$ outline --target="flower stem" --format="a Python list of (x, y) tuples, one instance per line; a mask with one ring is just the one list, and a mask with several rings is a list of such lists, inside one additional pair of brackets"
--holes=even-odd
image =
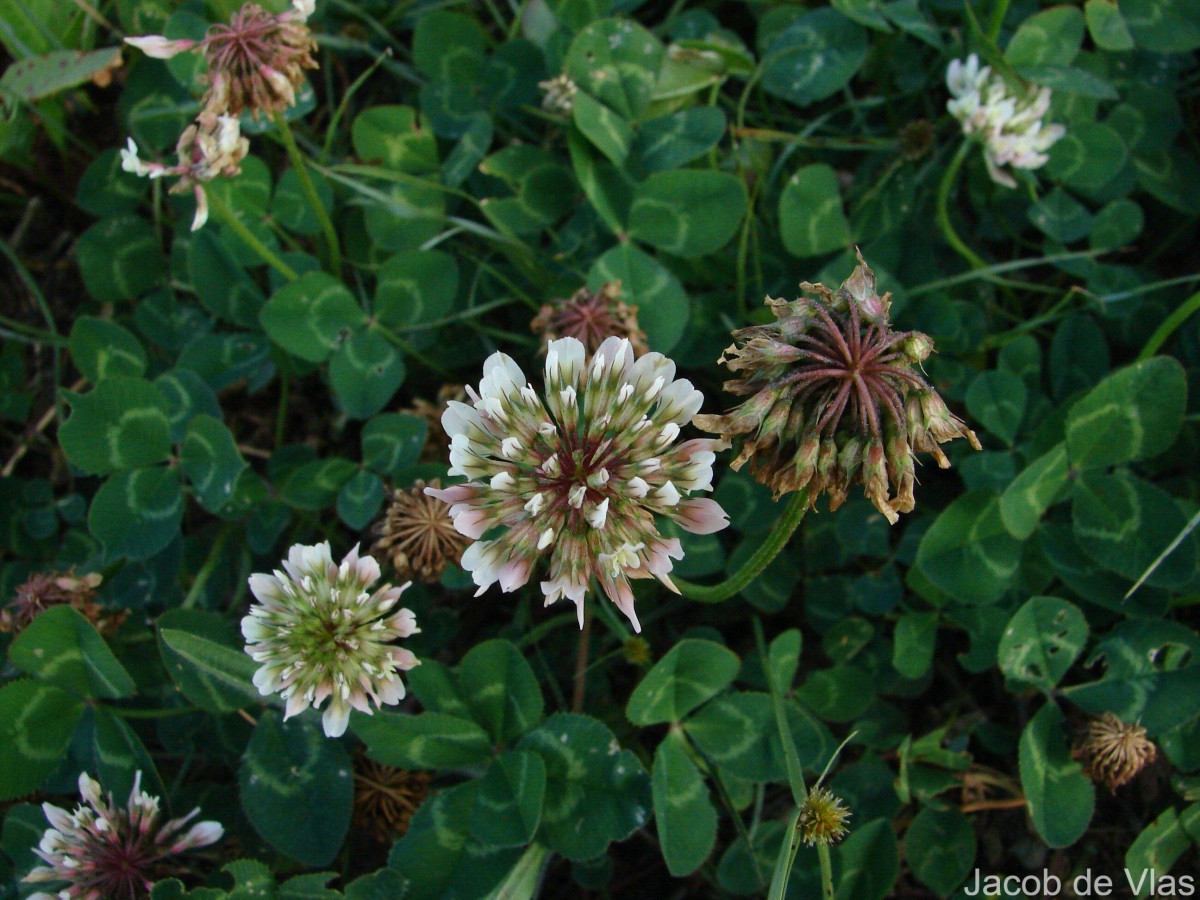
[(751, 583), (774, 559), (786, 544), (802, 520), (808, 506), (808, 492), (806, 488), (794, 493), (779, 520), (766, 539), (739, 570), (724, 581), (712, 586), (697, 585), (680, 579), (673, 579), (681, 594), (689, 599), (709, 603), (721, 602), (738, 593)]
[(835, 900), (832, 872), (831, 857), (829, 845), (820, 842), (817, 847), (822, 883), (822, 894), (823, 900)]
[(300, 276), (275, 253), (258, 239), (237, 216), (218, 193), (206, 187), (205, 190), (209, 207), (223, 223), (229, 227), (248, 246), (258, 254), (261, 259), (290, 281), (295, 280)]
[(324, 236), (327, 253), (327, 262), (334, 276), (340, 280), (343, 274), (339, 241), (332, 222), (317, 192), (306, 163), (287, 121), (282, 113), (276, 113), (274, 121), (283, 141), (292, 166), (299, 178), (302, 190), (319, 223)]
[(1191, 316), (1200, 310), (1200, 291), (1190, 297), (1168, 315), (1147, 341), (1136, 360), (1141, 361), (1152, 357), (1175, 331)]
[(994, 4), (991, 10), (986, 33), (989, 40), (994, 43), (997, 41), (1009, 6), (1010, 0), (995, 0)]
[(954, 230), (950, 220), (948, 209), (949, 196), (959, 171), (972, 145), (969, 141), (964, 141), (951, 161), (940, 183), (937, 198), (937, 222), (946, 240), (956, 252), (968, 262), (972, 269), (986, 268), (986, 263), (965, 244)]
[(588, 603), (585, 607), (585, 615), (583, 625), (579, 635), (572, 702), (572, 711), (577, 713), (582, 711), (585, 698), (590, 641), (593, 619), (593, 605)]

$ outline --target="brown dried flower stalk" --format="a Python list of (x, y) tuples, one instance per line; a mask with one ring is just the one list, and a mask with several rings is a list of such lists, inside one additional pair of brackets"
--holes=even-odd
[(543, 354), (550, 341), (564, 337), (574, 337), (584, 344), (588, 353), (596, 352), (605, 338), (612, 336), (628, 338), (636, 357), (648, 352), (645, 334), (637, 323), (637, 307), (628, 305), (620, 300), (621, 281), (605, 283), (596, 293), (582, 288), (566, 299), (557, 299), (543, 305), (531, 323), (531, 329), (541, 337), (541, 347)]
[[(379, 536), (371, 551), (381, 554), (391, 562), (399, 579), (414, 578), (425, 583), (436, 583), (449, 562), (458, 563), (471, 540), (456, 530), (445, 503), (424, 493), (426, 482), (418, 480), (409, 488), (395, 490), (390, 505), (375, 530)], [(441, 489), (441, 480), (434, 479), (429, 486)]]
[(727, 415), (699, 415), (693, 421), (699, 428), (743, 441), (732, 467), (736, 470), (749, 461), (756, 478), (779, 495), (808, 488), (811, 506), (821, 493), (828, 492), (831, 510), (845, 501), (850, 485), (862, 482), (867, 497), (891, 523), (914, 508), (914, 453), (929, 451), (943, 468), (951, 464), (938, 444), (963, 436), (977, 449), (981, 447), (973, 432), (954, 416), (924, 376), (919, 364), (933, 351), (933, 340), (920, 332), (894, 332), (889, 324), (890, 294), (878, 295), (874, 274), (859, 254), (859, 266), (836, 291), (819, 284), (801, 283), (808, 296), (794, 301), (767, 299), (777, 322), (738, 330), (719, 361), (743, 377), (724, 383), (725, 391), (749, 398)]
[(1089, 721), (1080, 746), (1075, 750), (1074, 755), (1085, 763), (1087, 773), (1092, 780), (1103, 783), (1114, 793), (1116, 789), (1132, 780), (1141, 770), (1155, 761), (1157, 757), (1157, 749), (1147, 736), (1145, 728), (1135, 724), (1123, 723), (1114, 713), (1106, 712)]

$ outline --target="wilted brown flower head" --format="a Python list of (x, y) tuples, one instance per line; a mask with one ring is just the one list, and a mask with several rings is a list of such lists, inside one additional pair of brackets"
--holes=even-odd
[(846, 823), (852, 813), (835, 794), (822, 787), (816, 787), (809, 794), (801, 808), (800, 816), (797, 826), (806, 845), (813, 846), (819, 843), (828, 845), (840, 840), (847, 832)]
[(890, 293), (877, 294), (874, 274), (859, 254), (859, 266), (836, 291), (819, 284), (802, 283), (800, 287), (809, 295), (793, 301), (767, 299), (777, 321), (734, 331), (736, 343), (727, 348), (719, 361), (743, 377), (724, 383), (725, 391), (749, 398), (727, 415), (697, 415), (693, 424), (728, 439), (742, 437), (741, 451), (731, 466), (737, 470), (749, 460), (756, 479), (773, 489), (775, 496), (808, 488), (811, 505), (823, 491), (828, 493), (831, 510), (844, 502), (851, 484), (863, 483), (867, 497), (891, 523), (914, 508), (914, 452), (931, 452), (942, 468), (950, 465), (938, 444), (962, 436), (979, 450), (975, 434), (953, 415), (923, 375), (919, 364), (933, 351), (933, 340), (920, 332), (894, 332), (889, 325)]
[[(448, 563), (458, 563), (471, 540), (456, 530), (445, 503), (424, 493), (426, 482), (418, 479), (410, 488), (395, 490), (384, 517), (376, 526), (377, 540), (371, 550), (389, 559), (399, 579), (414, 578), (425, 583), (436, 583)], [(441, 480), (435, 479), (428, 484), (435, 489), (441, 489)]]
[(427, 425), (426, 438), (419, 457), (422, 462), (440, 462), (445, 460), (451, 441), (441, 425), (441, 417), (451, 401), (464, 402), (467, 398), (465, 386), (458, 384), (445, 384), (438, 388), (435, 403), (421, 398), (415, 398), (410, 406), (400, 410), (401, 413), (417, 416), (425, 420)]
[(531, 321), (531, 329), (541, 337), (541, 348), (544, 353), (550, 341), (564, 337), (574, 337), (584, 344), (588, 353), (594, 353), (608, 336), (628, 338), (636, 357), (648, 352), (645, 333), (638, 327), (637, 308), (620, 301), (621, 281), (615, 281), (604, 284), (599, 291), (592, 292), (585, 288), (576, 291), (570, 298), (554, 300), (542, 306), (536, 317)]
[(897, 136), (900, 152), (906, 159), (913, 160), (919, 159), (928, 153), (932, 147), (935, 139), (935, 133), (932, 123), (927, 119), (921, 118), (909, 122), (900, 128)]
[(127, 615), (125, 610), (109, 610), (94, 601), (95, 593), (103, 579), (97, 572), (77, 577), (72, 570), (66, 573), (56, 572), (40, 572), (32, 575), (16, 589), (14, 598), (0, 613), (0, 633), (8, 632), (19, 633), (31, 623), (41, 612), (50, 607), (69, 604), (84, 615), (101, 633), (110, 634), (116, 631)]
[(1135, 724), (1124, 723), (1112, 712), (1107, 712), (1090, 720), (1082, 741), (1074, 755), (1085, 763), (1088, 775), (1093, 781), (1102, 782), (1113, 792), (1119, 787), (1129, 782), (1144, 768), (1157, 759), (1157, 749), (1147, 736), (1145, 728)]
[(413, 815), (426, 798), (432, 773), (421, 771), (410, 771), (385, 765), (372, 760), (363, 754), (356, 757), (354, 765), (354, 818), (358, 826), (380, 843), (388, 843), (406, 833)]

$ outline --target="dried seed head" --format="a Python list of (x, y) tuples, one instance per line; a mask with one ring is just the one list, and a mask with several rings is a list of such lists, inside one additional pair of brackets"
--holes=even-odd
[(777, 321), (734, 331), (735, 342), (718, 360), (741, 377), (725, 384), (726, 391), (749, 398), (726, 415), (699, 415), (692, 421), (700, 428), (743, 443), (731, 467), (738, 469), (748, 461), (756, 478), (774, 491), (775, 497), (807, 487), (812, 505), (821, 493), (828, 493), (831, 510), (844, 501), (852, 484), (861, 483), (868, 498), (891, 523), (913, 508), (914, 452), (931, 452), (943, 466), (950, 463), (937, 444), (963, 436), (978, 450), (980, 446), (973, 432), (951, 413), (923, 375), (920, 364), (933, 351), (932, 339), (919, 332), (894, 332), (889, 324), (890, 293), (878, 294), (875, 276), (859, 254), (859, 265), (837, 290), (805, 282), (800, 286), (809, 296), (789, 302), (767, 298)]
[(354, 788), (353, 814), (356, 825), (381, 844), (389, 844), (406, 833), (413, 815), (427, 797), (431, 772), (406, 770), (379, 763), (360, 753), (354, 761)]
[[(381, 555), (390, 561), (399, 579), (415, 579), (425, 583), (436, 583), (449, 562), (458, 563), (470, 540), (457, 531), (444, 503), (424, 493), (426, 482), (417, 479), (408, 489), (396, 489), (384, 517), (373, 529), (378, 536), (371, 552)], [(441, 489), (441, 482), (435, 478), (429, 485)]]
[(186, 850), (211, 845), (223, 837), (223, 827), (216, 821), (200, 821), (184, 831), (184, 826), (199, 813), (198, 807), (182, 818), (160, 823), (160, 799), (141, 790), (141, 771), (137, 772), (125, 807), (115, 804), (111, 792), (102, 795), (100, 784), (84, 772), (79, 776), (78, 785), (83, 802), (72, 813), (48, 803), (42, 807), (52, 827), (46, 830), (35, 853), (48, 865), (35, 867), (22, 879), (26, 882), (63, 882), (69, 886), (53, 894), (37, 893), (29, 899), (82, 898), (86, 900), (138, 900), (147, 896), (154, 881), (174, 872), (163, 868), (167, 858)]
[(1113, 793), (1119, 787), (1129, 782), (1144, 768), (1154, 762), (1157, 757), (1157, 749), (1147, 736), (1145, 728), (1135, 724), (1124, 723), (1110, 711), (1089, 720), (1083, 740), (1074, 755), (1085, 763), (1089, 777), (1094, 781), (1104, 783)]
[(102, 576), (98, 572), (76, 577), (73, 569), (66, 573), (56, 572), (42, 572), (33, 574), (15, 590), (15, 595), (6, 607), (0, 611), (0, 633), (20, 633), (43, 611), (53, 606), (70, 605), (80, 612), (103, 634), (113, 634), (127, 617), (127, 611), (106, 608), (95, 601), (96, 590), (102, 582)]
[(636, 306), (629, 306), (620, 300), (621, 282), (607, 282), (599, 291), (593, 292), (584, 287), (567, 299), (554, 300), (544, 305), (531, 323), (531, 329), (540, 336), (543, 353), (550, 341), (564, 337), (573, 337), (582, 342), (589, 353), (594, 353), (609, 336), (628, 338), (636, 356), (647, 352), (646, 335), (638, 326)]
[(798, 825), (803, 842), (808, 845), (824, 844), (828, 845), (839, 841), (847, 832), (846, 823), (852, 813), (835, 794), (822, 787), (817, 787), (810, 792), (801, 809)]

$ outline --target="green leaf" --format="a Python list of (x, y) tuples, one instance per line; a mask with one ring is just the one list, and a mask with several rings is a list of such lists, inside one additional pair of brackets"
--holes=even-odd
[(260, 321), (271, 340), (295, 356), (310, 362), (322, 362), (345, 340), (351, 330), (365, 323), (366, 316), (346, 287), (327, 273), (313, 271), (277, 290), (260, 312)]
[(803, 257), (816, 256), (847, 247), (851, 241), (850, 227), (844, 213), (836, 174), (830, 166), (823, 164), (815, 164), (801, 167), (786, 183), (779, 199), (779, 218), (780, 236), (787, 251), (794, 256)]
[(172, 442), (178, 443), (183, 441), (187, 424), (192, 418), (201, 413), (217, 418), (223, 413), (212, 389), (194, 372), (186, 369), (172, 369), (156, 377), (153, 382), (166, 399)]
[(647, 172), (665, 171), (685, 165), (713, 148), (725, 133), (727, 117), (719, 107), (702, 106), (684, 110), (644, 122), (634, 137), (631, 153), (633, 159)]
[(913, 820), (905, 835), (905, 855), (914, 877), (941, 896), (946, 896), (965, 880), (972, 868), (976, 854), (976, 838), (970, 820), (955, 808), (939, 809), (924, 806)]
[(401, 471), (417, 462), (425, 442), (428, 425), (424, 419), (414, 415), (389, 413), (374, 416), (364, 427), (361, 434), (363, 464), (380, 475), (394, 477)]
[[(705, 756), (720, 766), (722, 771), (755, 782), (782, 781), (786, 779), (784, 756), (769, 694), (761, 692), (734, 692), (717, 697), (684, 720), (683, 727)], [(817, 767), (833, 751), (834, 743), (827, 729), (793, 703), (787, 703), (788, 720), (801, 765), (809, 769)]]
[(265, 297), (262, 291), (233, 253), (212, 229), (203, 229), (191, 237), (187, 260), (192, 288), (205, 309), (224, 320), (243, 327), (257, 328)]
[(470, 16), (444, 10), (432, 10), (418, 18), (413, 38), (413, 58), (419, 70), (425, 74), (443, 81), (463, 80), (470, 81), (477, 75), (488, 45), (488, 37), (478, 22)]
[(1093, 122), (1083, 122), (1074, 126), (1048, 150), (1049, 159), (1045, 170), (1053, 178), (1068, 186), (1086, 193), (1097, 193), (1112, 181), (1125, 166), (1128, 160), (1128, 151), (1119, 133), (1109, 125)]
[(521, 848), (493, 848), (484, 846), (471, 836), (469, 825), (480, 788), (480, 780), (472, 780), (441, 791), (433, 798), (422, 803), (411, 821), (407, 834), (394, 846), (389, 858), (389, 869), (399, 872), (405, 881), (402, 889), (386, 895), (386, 900), (447, 900), (451, 898), (479, 898), (488, 896), (517, 862), (521, 855)]
[(867, 32), (862, 27), (831, 8), (820, 8), (802, 14), (772, 41), (762, 61), (762, 87), (770, 94), (804, 107), (830, 96), (846, 86), (866, 60), (868, 48)]
[(1090, 668), (1103, 659), (1106, 668), (1103, 679), (1062, 689), (1064, 696), (1093, 716), (1110, 710), (1124, 722), (1140, 722), (1152, 736), (1194, 719), (1200, 712), (1200, 677), (1194, 662), (1200, 657), (1200, 636), (1181, 625), (1160, 620), (1131, 620), (1114, 628), (1099, 642), (1086, 663)]
[(81, 700), (56, 687), (29, 680), (18, 680), (0, 687), (0, 756), (5, 762), (0, 768), (0, 800), (10, 800), (26, 795), (37, 789), (51, 772), (56, 769), (66, 754), (73, 733), (84, 708)]
[(1088, 639), (1089, 629), (1082, 612), (1073, 604), (1054, 597), (1041, 596), (1031, 598), (1012, 616), (1001, 638), (997, 654), (999, 668), (1009, 678), (1033, 685), (1048, 693), (1058, 684), (1082, 651)]
[(330, 363), (330, 380), (336, 397), (345, 413), (352, 419), (365, 419), (377, 413), (389, 404), (406, 377), (406, 369), (403, 357), (378, 330), (371, 328), (352, 336), (337, 348)]
[(1031, 16), (1020, 25), (1008, 44), (1005, 55), (1009, 63), (1015, 67), (1034, 65), (1070, 65), (1079, 51), (1084, 33), (1084, 16), (1077, 7), (1062, 5), (1053, 7)]
[(617, 165), (622, 165), (628, 157), (633, 139), (633, 129), (628, 121), (586, 93), (578, 92), (573, 99), (572, 118), (575, 125), (607, 158)]
[(567, 52), (564, 64), (565, 72), (578, 86), (581, 92), (591, 95), (626, 120), (638, 121), (649, 104), (664, 54), (663, 45), (655, 36), (637, 23), (623, 19), (602, 19), (586, 26), (575, 38)]
[(885, 819), (875, 819), (856, 828), (835, 850), (835, 872), (840, 872), (836, 885), (836, 896), (865, 900), (882, 900), (890, 895), (898, 874), (899, 867), (897, 841), (890, 822)]
[(137, 771), (142, 773), (141, 788), (149, 793), (160, 796), (166, 793), (153, 760), (138, 734), (121, 717), (101, 706), (91, 709), (94, 725), (92, 731), (91, 764), (85, 766), (107, 790), (111, 790), (116, 797), (127, 796), (132, 789)]
[(1134, 40), (1125, 22), (1118, 4), (1112, 0), (1087, 0), (1084, 9), (1087, 27), (1093, 41), (1100, 49), (1110, 51), (1122, 51), (1134, 49)]
[(1072, 466), (1079, 469), (1100, 468), (1152, 457), (1170, 448), (1182, 426), (1187, 391), (1185, 374), (1179, 363), (1171, 357), (1158, 356), (1120, 369), (1108, 376), (1086, 396), (1072, 406), (1066, 425), (1066, 440)]
[(1145, 218), (1142, 209), (1138, 204), (1127, 198), (1120, 198), (1107, 204), (1096, 214), (1089, 237), (1089, 246), (1094, 249), (1117, 249), (1130, 243), (1144, 230)]
[[(297, 170), (289, 168), (279, 178), (271, 203), (271, 215), (284, 227), (297, 234), (311, 236), (321, 232), (321, 224), (304, 188)], [(309, 175), (321, 206), (328, 213), (332, 212), (334, 204), (334, 192), (327, 179), (319, 173), (310, 171)]]
[(166, 275), (164, 256), (152, 225), (137, 215), (121, 215), (103, 219), (92, 225), (80, 236), (76, 246), (76, 260), (89, 294), (98, 302), (107, 303), (135, 299), (163, 282)]
[(120, 65), (121, 47), (106, 47), (94, 50), (61, 50), (25, 58), (11, 64), (0, 78), (0, 91), (9, 96), (14, 96), (25, 102), (32, 102), (85, 83), (95, 75), (111, 65)]
[[(163, 652), (164, 665), (188, 698), (203, 708), (219, 712), (243, 707), (263, 700), (252, 680), (258, 666), (245, 652), (199, 634), (172, 628), (161, 628), (159, 632), (160, 641), (170, 652)], [(193, 623), (188, 622), (189, 627), (195, 627)], [(180, 666), (191, 667), (189, 671)]]
[(637, 305), (639, 325), (646, 331), (649, 346), (660, 352), (667, 353), (678, 343), (687, 325), (689, 310), (689, 300), (686, 292), (676, 276), (659, 262), (631, 244), (621, 244), (609, 250), (596, 259), (588, 275), (587, 284), (591, 291), (599, 290), (605, 283), (620, 280), (622, 287), (622, 295)]
[(270, 343), (263, 335), (241, 332), (221, 334), (203, 334), (189, 342), (183, 349), (177, 361), (178, 369), (194, 372), (213, 391), (218, 391), (243, 379), (257, 380), (269, 378), (275, 372), (270, 360)]
[(1093, 226), (1093, 217), (1086, 207), (1061, 188), (1056, 188), (1048, 194), (1029, 207), (1027, 215), (1030, 221), (1045, 234), (1062, 243), (1067, 244), (1078, 240), (1088, 235)]
[(1011, 446), (1014, 441), (1024, 415), (1027, 399), (1027, 389), (1023, 380), (1018, 376), (1002, 370), (993, 370), (980, 373), (972, 382), (965, 398), (968, 412), (993, 434)]
[(331, 457), (310, 462), (291, 470), (282, 480), (278, 486), (281, 499), (293, 507), (310, 510), (324, 509), (334, 504), (341, 489), (360, 469), (348, 460)]
[(626, 230), (635, 187), (634, 179), (622, 168), (614, 166), (599, 154), (575, 127), (571, 127), (568, 132), (568, 149), (574, 174), (589, 201), (601, 220), (613, 234), (624, 234)]
[(546, 765), (546, 798), (536, 839), (541, 844), (573, 861), (590, 860), (602, 853), (611, 842), (624, 839), (649, 820), (651, 803), (649, 779), (636, 755), (628, 750), (617, 750), (616, 738), (608, 727), (592, 717), (570, 713), (561, 713), (550, 717), (521, 740), (519, 748), (532, 751), (541, 756)]
[(113, 377), (103, 381), (87, 394), (68, 394), (72, 409), (71, 415), (59, 430), (59, 441), (72, 464), (88, 474), (105, 474), (124, 469), (133, 469), (163, 461), (169, 456), (171, 439), (166, 400), (154, 385), (140, 378)]
[[(242, 649), (240, 636), (218, 614), (196, 609), (170, 609), (156, 621), (158, 647), (165, 668), (176, 688), (192, 703), (204, 710), (216, 713), (232, 712), (261, 699), (251, 680), (257, 666)], [(182, 645), (178, 651), (167, 642), (167, 634)]]
[(1131, 33), (1139, 46), (1154, 53), (1183, 53), (1200, 47), (1200, 8), (1194, 0), (1121, 0), (1120, 9)]
[(1033, 534), (1046, 510), (1061, 497), (1068, 483), (1068, 469), (1067, 450), (1065, 442), (1060, 442), (1043, 455), (1028, 465), (1005, 489), (1000, 498), (1000, 512), (1005, 526), (1012, 535), (1019, 540), (1025, 540)]
[(96, 384), (111, 376), (126, 376), (140, 378), (146, 371), (146, 354), (137, 338), (125, 328), (111, 321), (88, 316), (79, 316), (73, 325), (69, 340), (69, 348), (73, 362), (88, 381)]
[[(1072, 510), (1073, 534), (1084, 552), (1102, 566), (1132, 581), (1141, 577), (1162, 552), (1187, 526), (1187, 518), (1170, 495), (1159, 488), (1118, 469), (1112, 476), (1090, 471), (1076, 481)], [(1194, 531), (1145, 580), (1149, 585), (1171, 589), (1183, 588), (1195, 582), (1200, 571), (1200, 540)]]
[(494, 760), (482, 780), (470, 818), (470, 833), (484, 845), (492, 847), (506, 847), (523, 846), (531, 841), (540, 822), (546, 786), (546, 769), (541, 757), (533, 752), (514, 750), (505, 753)]
[(416, 250), (397, 254), (388, 259), (379, 269), (374, 303), (374, 310), (380, 322), (391, 328), (429, 323), (448, 317), (453, 311), (459, 280), (458, 266), (453, 256), (436, 250)]
[(371, 758), (388, 765), (406, 768), (427, 769), (453, 768), (484, 763), (491, 757), (492, 744), (487, 733), (473, 721), (438, 712), (427, 712), (417, 715), (378, 713), (370, 717), (352, 714), (352, 729), (366, 744)]
[(626, 715), (633, 724), (642, 726), (678, 721), (728, 686), (736, 675), (739, 667), (738, 656), (722, 645), (707, 640), (685, 639), (680, 641), (650, 670), (633, 691), (626, 709)]
[(731, 174), (709, 170), (687, 169), (655, 173), (637, 186), (629, 216), (629, 236), (670, 253), (685, 257), (703, 256), (724, 246), (736, 233), (747, 210), (748, 200), (744, 183)]
[(807, 708), (823, 719), (836, 722), (851, 721), (863, 714), (873, 698), (870, 675), (861, 668), (848, 664), (842, 664), (810, 672), (796, 692), (796, 698)]
[(922, 677), (930, 668), (935, 650), (938, 616), (937, 612), (922, 612), (910, 611), (903, 614), (896, 624), (892, 664), (896, 671), (906, 678), (913, 679)]
[(211, 512), (217, 512), (232, 498), (237, 479), (248, 466), (237, 447), (234, 437), (221, 420), (201, 413), (190, 420), (180, 448), (180, 466), (191, 483), (202, 506)]
[(676, 730), (670, 730), (655, 751), (652, 779), (652, 792), (658, 838), (666, 866), (673, 877), (688, 876), (701, 866), (714, 847), (717, 831), (717, 815), (703, 777), (688, 754), (684, 740)]
[(365, 528), (376, 516), (383, 503), (386, 492), (382, 481), (375, 473), (363, 470), (354, 475), (341, 489), (338, 495), (336, 506), (339, 518), (353, 530), (359, 531)]
[(67, 604), (46, 609), (18, 636), (9, 649), (9, 658), (14, 666), (53, 685), (89, 698), (119, 699), (131, 696), (135, 687), (133, 679), (113, 654), (94, 626), (76, 609)]
[(349, 827), (353, 797), (352, 767), (348, 755), (340, 742), (327, 740), (317, 727), (299, 718), (283, 722), (277, 713), (269, 712), (260, 717), (243, 757), (239, 772), (242, 807), (256, 832), (275, 848), (308, 866), (324, 866), (335, 858)]
[(488, 157), (478, 168), (483, 174), (492, 176), (508, 188), (509, 197), (502, 191), (481, 200), (481, 206), (485, 214), (500, 230), (520, 235), (536, 233), (560, 219), (573, 208), (576, 189), (568, 171), (556, 157), (538, 148), (526, 145), (511, 145)]
[(999, 600), (1014, 578), (1020, 565), (1021, 544), (1008, 533), (1001, 518), (998, 497), (994, 491), (976, 490), (962, 495), (943, 510), (922, 538), (918, 547), (915, 564), (935, 585), (964, 603), (985, 604)]
[(463, 658), (458, 677), (462, 697), (469, 706), (472, 718), (484, 728), (495, 745), (506, 745), (519, 737), (543, 719), (544, 701), (534, 672), (515, 645), (506, 640), (491, 640), (476, 645)]
[(109, 558), (125, 557), (132, 560), (148, 559), (166, 547), (179, 533), (184, 504), (178, 473), (164, 467), (151, 467), (115, 473), (95, 493), (88, 514), (88, 529), (102, 543)]
[(768, 673), (774, 680), (779, 693), (785, 695), (790, 691), (798, 669), (802, 643), (802, 636), (799, 629), (792, 628), (785, 631), (776, 636), (769, 644), (767, 665)]
[(1177, 861), (1193, 844), (1193, 839), (1185, 828), (1185, 819), (1194, 818), (1198, 807), (1193, 804), (1181, 817), (1174, 807), (1168, 807), (1152, 822), (1143, 829), (1126, 851), (1124, 865), (1128, 887), (1137, 889), (1134, 896), (1141, 898), (1149, 897), (1156, 886), (1166, 896), (1164, 878)]
[(1065, 722), (1062, 712), (1053, 702), (1047, 702), (1029, 722), (1021, 736), (1019, 744), (1019, 762), (1020, 776), (1030, 816), (1038, 833), (1050, 847), (1069, 847), (1083, 834), (1091, 820), (1095, 803), (1095, 790), (1078, 763), (1071, 759), (1063, 731)]

